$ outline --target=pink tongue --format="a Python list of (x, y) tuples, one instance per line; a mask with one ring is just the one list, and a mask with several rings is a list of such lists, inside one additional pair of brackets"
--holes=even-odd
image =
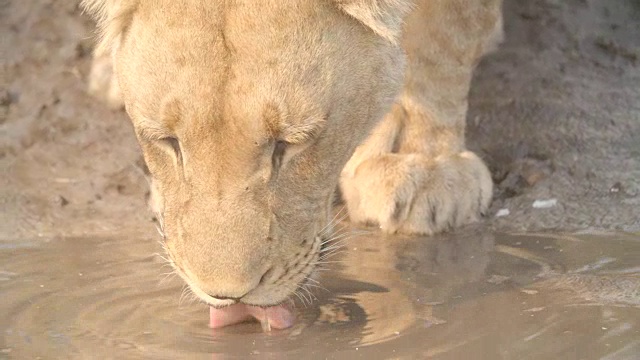
[(266, 332), (272, 328), (277, 329), (284, 329), (293, 325), (295, 318), (293, 311), (289, 306), (283, 305), (279, 305), (265, 308), (242, 304), (236, 304), (221, 308), (210, 307), (210, 321), (209, 326), (214, 329), (236, 324), (254, 318), (261, 322), (263, 328)]

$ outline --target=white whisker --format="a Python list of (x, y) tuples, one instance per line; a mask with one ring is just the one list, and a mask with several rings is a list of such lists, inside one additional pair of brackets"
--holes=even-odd
[[(306, 284), (306, 286), (307, 286), (320, 289), (330, 293), (330, 292), (331, 291), (326, 288), (320, 285), (312, 284)], [(317, 301), (317, 298), (316, 299)]]
[[(303, 286), (298, 284), (297, 286), (297, 290), (301, 290), (300, 293), (300, 294), (308, 303), (310, 305), (312, 301), (312, 299), (308, 298), (304, 292), (304, 290), (305, 290)], [(305, 306), (306, 308), (306, 303)]]
[(165, 237), (165, 235), (163, 231), (160, 226), (156, 224), (156, 229), (160, 236), (164, 239)]
[(331, 252), (338, 249), (342, 249), (346, 248), (346, 245), (341, 243), (339, 244), (335, 244), (328, 247), (322, 249), (322, 253), (321, 255)]
[(305, 308), (306, 308), (306, 304), (304, 300), (303, 301), (303, 297), (299, 294), (298, 290), (294, 290), (293, 293), (294, 295), (298, 297), (298, 298)]
[(317, 284), (321, 283), (317, 280), (310, 277), (308, 277), (304, 280), (307, 281), (311, 281)]
[(335, 249), (342, 248), (346, 247), (346, 244), (341, 241), (334, 244), (331, 244), (327, 246), (322, 247), (321, 249), (321, 253), (320, 255), (329, 251), (331, 251)]
[(323, 245), (332, 242), (336, 242), (336, 240), (339, 240), (346, 237), (349, 238), (360, 236), (368, 233), (369, 232), (355, 231), (349, 231), (339, 234), (335, 234), (330, 238), (327, 239), (322, 242)]
[(346, 225), (342, 225), (342, 226), (336, 229), (332, 229), (334, 230), (329, 233), (327, 232), (321, 235), (325, 237), (325, 239), (324, 241), (328, 241), (327, 240), (345, 233), (349, 231), (349, 227)]
[(164, 260), (168, 262), (169, 260), (162, 254), (158, 252), (157, 252), (152, 255), (157, 256)]
[(329, 259), (330, 258), (339, 254), (347, 252), (347, 250), (342, 250), (336, 249), (338, 250), (333, 250), (333, 251), (326, 254), (325, 254), (319, 258), (319, 261), (324, 261)]
[(188, 296), (189, 298), (189, 305), (191, 305), (193, 304), (201, 301), (197, 295), (189, 288)]
[(188, 285), (186, 284), (184, 284), (182, 288), (181, 294), (179, 299), (178, 306), (181, 307), (182, 303), (183, 300), (186, 295), (186, 294), (189, 289)]
[(174, 269), (173, 271), (162, 274), (159, 275), (164, 277), (158, 282), (157, 286), (161, 286), (166, 282), (175, 278), (178, 274), (177, 274)]
[(312, 263), (315, 265), (328, 264), (341, 264), (345, 262), (343, 261), (319, 261), (321, 260)]
[(306, 284), (302, 286), (302, 289), (308, 293), (310, 300), (309, 304), (311, 304), (313, 300), (316, 300), (317, 302), (317, 296), (316, 298), (310, 290), (309, 291), (308, 284)]
[(348, 214), (348, 211), (346, 214), (336, 221), (336, 220), (340, 215), (346, 208), (346, 206), (343, 206), (336, 214), (328, 224), (324, 226), (322, 230), (317, 234), (322, 235), (327, 231), (329, 231), (332, 226), (342, 221)]
[(174, 268), (171, 263), (167, 263), (163, 264), (160, 268), (162, 269), (167, 268), (174, 269)]
[[(333, 251), (337, 249), (341, 249), (346, 248), (346, 244), (344, 244), (344, 241), (340, 241), (340, 242), (331, 245), (322, 249), (322, 254), (327, 253)], [(346, 238), (345, 240), (347, 240)]]

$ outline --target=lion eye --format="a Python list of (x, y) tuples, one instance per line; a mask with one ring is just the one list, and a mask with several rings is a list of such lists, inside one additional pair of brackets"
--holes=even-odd
[(272, 156), (272, 165), (274, 169), (276, 169), (280, 168), (286, 149), (289, 144), (287, 142), (283, 141), (276, 141), (274, 148), (274, 150)]
[(179, 161), (182, 159), (182, 154), (179, 142), (177, 138), (175, 137), (167, 137), (160, 139), (160, 141), (170, 147), (174, 152), (176, 156)]

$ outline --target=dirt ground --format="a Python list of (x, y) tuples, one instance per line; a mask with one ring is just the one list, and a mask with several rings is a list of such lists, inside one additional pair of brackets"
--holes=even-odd
[[(497, 231), (581, 230), (607, 230), (640, 231), (640, 47), (640, 3), (636, 0), (601, 1), (595, 0), (505, 0), (506, 40), (498, 52), (485, 59), (479, 68), (472, 87), (468, 120), (468, 142), (490, 165), (496, 184), (495, 202), (484, 223)], [(93, 24), (78, 8), (78, 0), (0, 0), (0, 179), (0, 240), (36, 241), (61, 236), (149, 234), (154, 228), (143, 197), (148, 187), (137, 163), (140, 153), (125, 112), (112, 111), (85, 93), (92, 45)], [(534, 200), (556, 200), (555, 207), (533, 208)]]

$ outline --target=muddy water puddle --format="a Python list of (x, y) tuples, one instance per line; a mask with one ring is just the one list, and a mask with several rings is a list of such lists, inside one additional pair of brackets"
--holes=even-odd
[[(47, 243), (20, 241), (0, 244), (0, 358), (30, 359), (185, 358), (219, 359), (250, 356), (268, 359), (351, 359), (422, 358), (459, 359), (640, 359), (640, 237), (629, 235), (545, 235), (489, 234), (469, 232), (430, 238), (385, 237), (376, 233), (349, 239), (347, 248), (321, 277), (321, 286), (296, 301), (297, 323), (291, 329), (263, 333), (259, 323), (249, 323), (214, 331), (207, 327), (208, 308), (182, 295), (183, 285), (179, 279), (162, 279), (169, 270), (157, 254), (160, 247), (153, 239), (54, 239)], [(312, 296), (317, 298), (305, 305)]]

